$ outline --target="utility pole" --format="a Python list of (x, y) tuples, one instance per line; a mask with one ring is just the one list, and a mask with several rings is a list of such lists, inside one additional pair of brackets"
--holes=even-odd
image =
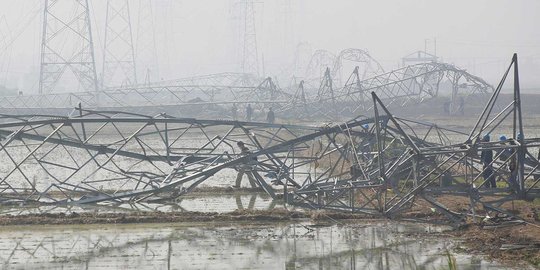
[(112, 86), (129, 85), (133, 85), (137, 84), (137, 79), (135, 59), (135, 52), (133, 44), (133, 39), (129, 4), (129, 0), (108, 0), (107, 5), (104, 46), (102, 78), (101, 82), (103, 88)]
[[(93, 43), (90, 19), (88, 0), (45, 0), (44, 6), (42, 39), (41, 46), (41, 56), (39, 90), (40, 94), (52, 93), (62, 79), (67, 79), (66, 70), (70, 70), (78, 85), (84, 91), (97, 91), (98, 87)], [(69, 10), (73, 13), (68, 14)]]

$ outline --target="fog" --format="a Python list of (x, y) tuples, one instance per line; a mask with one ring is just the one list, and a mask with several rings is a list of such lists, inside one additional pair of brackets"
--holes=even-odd
[[(309, 55), (320, 48), (336, 54), (346, 48), (359, 48), (365, 50), (389, 72), (402, 64), (401, 58), (411, 53), (424, 50), (439, 57), (441, 61), (461, 67), (495, 85), (516, 51), (519, 56), (523, 92), (535, 92), (535, 88), (540, 88), (540, 0), (505, 1), (482, 0), (472, 1), (464, 0), (444, 1), (440, 0), (378, 1), (345, 0), (333, 1), (308, 0), (260, 0), (255, 3), (255, 10), (258, 70), (260, 76), (273, 76), (284, 83), (292, 76), (301, 76), (294, 67), (300, 55)], [(225, 72), (241, 72), (241, 41), (239, 27), (238, 1), (210, 0), (154, 0), (135, 0), (129, 2), (134, 46), (138, 48), (137, 53), (146, 57), (147, 61), (137, 61), (138, 81), (149, 75), (151, 81), (166, 80), (197, 75)], [(0, 84), (29, 93), (36, 93), (39, 85), (39, 70), (44, 0), (0, 0)], [(97, 73), (102, 73), (106, 7), (106, 0), (90, 1), (91, 15)]]

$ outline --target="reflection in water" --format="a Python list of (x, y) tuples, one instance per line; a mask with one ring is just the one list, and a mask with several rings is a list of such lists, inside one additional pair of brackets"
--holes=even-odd
[[(31, 226), (22, 228), (6, 227), (0, 234), (0, 260), (4, 267), (26, 269), (30, 268), (97, 269), (309, 269), (447, 269), (448, 265), (447, 251), (451, 246), (451, 242), (438, 239), (414, 239), (397, 232), (413, 232), (426, 229), (436, 231), (441, 229), (424, 225), (406, 225), (394, 223), (380, 223), (365, 225), (343, 225), (317, 226), (309, 224), (288, 224), (256, 225), (229, 227), (221, 227), (168, 224), (76, 226)], [(467, 255), (454, 255), (459, 269), (486, 269), (490, 267), (499, 266)]]
[(0, 215), (4, 215), (8, 214), (13, 215), (55, 213), (68, 213), (75, 212), (80, 213), (84, 212), (103, 213), (137, 212), (146, 211), (150, 212), (154, 211), (169, 212), (173, 211), (190, 212), (214, 212), (225, 213), (243, 209), (256, 210), (270, 210), (282, 205), (282, 201), (274, 200), (268, 195), (264, 193), (238, 194), (200, 194), (188, 195), (180, 197), (177, 202), (169, 204), (126, 204), (115, 206), (75, 205), (54, 205), (33, 207), (29, 206), (22, 207), (16, 206), (8, 206), (0, 207)]

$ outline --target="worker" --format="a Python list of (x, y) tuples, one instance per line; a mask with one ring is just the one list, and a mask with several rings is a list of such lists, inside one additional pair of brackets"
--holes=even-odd
[(449, 115), (450, 113), (450, 108), (451, 102), (447, 101), (443, 103), (443, 110), (445, 115)]
[(246, 120), (248, 121), (252, 121), (253, 110), (250, 104), (248, 104), (246, 108)]
[[(234, 188), (240, 188), (244, 173), (248, 176), (249, 183), (252, 188), (256, 188), (257, 187), (255, 179), (252, 172), (250, 171), (252, 170), (254, 165), (256, 165), (257, 161), (257, 157), (254, 157), (254, 158), (250, 160), (245, 162), (245, 163), (238, 167), (238, 173), (235, 184)], [(251, 151), (245, 145), (242, 141), (238, 141), (237, 144), (240, 149), (240, 154), (243, 156), (250, 155)]]
[(463, 97), (460, 97), (459, 102), (459, 111), (460, 115), (464, 115), (465, 101)]
[(267, 117), (266, 119), (268, 123), (273, 124), (274, 124), (275, 120), (275, 115), (271, 107), (270, 106), (268, 113), (267, 112)]
[[(490, 188), (496, 188), (496, 181), (492, 165), (493, 159), (493, 151), (490, 149), (484, 149), (481, 153), (481, 161), (483, 165), (483, 170), (482, 174), (485, 181), (487, 187)], [(489, 142), (490, 138), (489, 134), (486, 134), (483, 138), (482, 142)]]
[(242, 141), (238, 141), (237, 144), (237, 145), (240, 149), (240, 153), (243, 155), (247, 155), (251, 154), (251, 152), (245, 145)]
[[(507, 162), (507, 167), (510, 174), (508, 181), (509, 186), (512, 190), (517, 191), (517, 184), (516, 180), (517, 174), (517, 168), (516, 163), (515, 152), (513, 148), (503, 148), (500, 153), (499, 156), (501, 160)], [(501, 135), (499, 138), (500, 142), (503, 146), (508, 144), (513, 145), (514, 143), (508, 141), (505, 135)]]
[(237, 120), (237, 115), (238, 109), (235, 103), (234, 103), (231, 109), (231, 112), (233, 120), (237, 121), (235, 120)]

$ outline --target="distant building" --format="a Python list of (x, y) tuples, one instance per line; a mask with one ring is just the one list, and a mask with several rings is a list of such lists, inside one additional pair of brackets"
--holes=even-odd
[(435, 55), (428, 53), (424, 51), (418, 51), (413, 53), (412, 53), (402, 58), (402, 62), (403, 66), (405, 66), (422, 63), (431, 62), (437, 62), (439, 58)]

